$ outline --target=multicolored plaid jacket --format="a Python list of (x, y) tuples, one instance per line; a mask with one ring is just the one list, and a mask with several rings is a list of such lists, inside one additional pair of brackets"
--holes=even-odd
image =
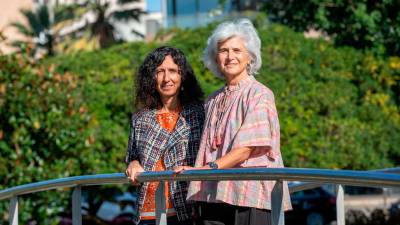
[[(187, 165), (194, 166), (195, 161), (199, 147), (203, 127), (204, 117), (204, 107), (200, 104), (189, 104), (184, 106), (173, 132), (169, 132), (162, 127), (156, 120), (156, 110), (144, 110), (137, 112), (132, 116), (130, 133), (127, 152), (125, 160), (127, 164), (134, 160), (138, 160), (143, 167), (145, 171), (152, 171), (157, 161), (164, 156), (164, 162), (167, 170), (171, 170), (177, 166)], [(185, 220), (190, 218), (192, 209), (191, 205), (186, 203), (186, 199), (188, 183), (183, 181), (179, 182), (169, 182), (170, 196), (179, 220)], [(142, 209), (148, 185), (146, 181), (138, 188), (137, 204), (136, 208), (140, 211)], [(140, 221), (139, 216), (133, 220), (137, 223)]]

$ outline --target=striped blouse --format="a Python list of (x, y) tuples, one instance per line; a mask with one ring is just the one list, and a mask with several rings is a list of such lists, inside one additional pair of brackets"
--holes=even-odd
[[(200, 146), (195, 165), (198, 167), (204, 166), (209, 162), (213, 161), (226, 154), (233, 149), (243, 147), (255, 147), (249, 159), (236, 167), (284, 167), (280, 151), (280, 132), (278, 116), (272, 91), (257, 81), (253, 76), (250, 76), (242, 80), (236, 85), (226, 86), (219, 90), (209, 97), (205, 105), (206, 117)], [(190, 183), (187, 200), (211, 202), (223, 202), (234, 205), (264, 209), (271, 209), (271, 192), (276, 181), (194, 181)], [(284, 210), (291, 209), (291, 206), (287, 184), (284, 182)]]

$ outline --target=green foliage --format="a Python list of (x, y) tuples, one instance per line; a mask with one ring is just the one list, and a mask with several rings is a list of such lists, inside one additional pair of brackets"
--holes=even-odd
[(400, 17), (398, 12), (400, 9), (400, 2), (395, 0), (378, 1), (366, 0), (359, 0), (355, 1), (345, 0), (309, 0), (305, 1), (277, 0), (267, 1), (265, 8), (273, 21), (285, 24), (297, 30), (302, 31), (312, 28), (319, 29), (326, 32), (334, 39), (336, 44), (341, 45), (347, 45), (362, 49), (374, 49), (375, 52), (391, 55), (400, 55), (400, 45), (398, 41), (400, 37)]
[[(86, 165), (80, 156), (90, 151), (89, 139), (91, 134), (90, 123), (91, 117), (87, 111), (87, 107), (81, 99), (76, 78), (69, 73), (61, 74), (55, 73), (52, 67), (36, 67), (21, 57), (13, 56), (1, 56), (0, 61), (0, 85), (1, 89), (0, 108), (1, 125), (0, 130), (2, 135), (0, 140), (1, 156), (1, 164), (0, 179), (6, 184), (11, 186), (19, 184), (44, 180), (54, 177), (62, 177), (80, 173), (80, 164)], [(45, 172), (49, 168), (54, 174)]]
[[(61, 73), (55, 71), (54, 66), (36, 65), (23, 56), (10, 55), (12, 56), (0, 56), (0, 177), (0, 189), (28, 183), (63, 177), (75, 176), (84, 174), (114, 172), (123, 169), (121, 154), (115, 154), (103, 145), (97, 143), (97, 139), (101, 138), (96, 117), (90, 110), (83, 93), (80, 79), (69, 72)], [(26, 200), (22, 201), (21, 220), (32, 217), (49, 224), (53, 215), (60, 209), (52, 206), (64, 206), (69, 194), (65, 191), (61, 193), (47, 192), (27, 196)], [(109, 139), (118, 141), (118, 136), (112, 132), (126, 134), (121, 131), (108, 130), (102, 133), (108, 134)]]
[(299, 167), (346, 168), (347, 169), (367, 169), (389, 167), (400, 163), (399, 141), (400, 121), (399, 111), (391, 87), (399, 77), (399, 68), (394, 68), (382, 59), (375, 57), (371, 54), (358, 52), (350, 48), (338, 49), (333, 48), (330, 43), (320, 40), (306, 40), (302, 35), (296, 34), (286, 28), (279, 26), (273, 26), (266, 30), (261, 30), (260, 35), (264, 44), (263, 57), (264, 61), (263, 72), (259, 78), (272, 88), (275, 92), (281, 120), (283, 151), (289, 165)]

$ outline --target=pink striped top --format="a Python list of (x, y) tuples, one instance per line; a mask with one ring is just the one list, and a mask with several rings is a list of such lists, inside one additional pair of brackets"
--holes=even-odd
[[(226, 86), (219, 90), (209, 97), (205, 104), (206, 116), (202, 138), (196, 161), (196, 167), (201, 167), (209, 162), (214, 161), (231, 150), (240, 147), (256, 147), (249, 159), (236, 167), (283, 167), (283, 163), (280, 151), (280, 133), (278, 116), (272, 91), (257, 81), (253, 76), (250, 76), (242, 80), (236, 85), (230, 86)], [(253, 207), (263, 209), (271, 209), (271, 194), (275, 181), (193, 181), (190, 183), (187, 200), (214, 202), (223, 202), (234, 205), (240, 206)], [(284, 183), (284, 210), (291, 209), (291, 205), (287, 185), (288, 184)]]

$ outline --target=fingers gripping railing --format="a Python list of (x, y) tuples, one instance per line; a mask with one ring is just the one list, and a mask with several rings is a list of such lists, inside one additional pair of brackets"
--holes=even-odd
[[(292, 193), (298, 191), (320, 186), (325, 183), (337, 184), (337, 225), (344, 225), (343, 187), (340, 185), (350, 185), (374, 187), (400, 187), (400, 175), (391, 173), (398, 173), (400, 168), (387, 169), (376, 171), (359, 171), (337, 170), (315, 169), (275, 168), (245, 168), (240, 169), (214, 170), (198, 170), (186, 171), (181, 174), (175, 175), (172, 171), (154, 172), (145, 172), (138, 176), (139, 182), (162, 181), (160, 186), (158, 185), (161, 189), (157, 191), (158, 195), (156, 198), (157, 216), (157, 223), (160, 225), (166, 224), (165, 201), (162, 188), (164, 188), (163, 182), (170, 180), (184, 181), (201, 180), (277, 180), (276, 184), (272, 192), (272, 225), (280, 225), (284, 224), (284, 215), (282, 205), (283, 193), (283, 189), (282, 181), (300, 181), (309, 182), (303, 184), (290, 186), (288, 190)], [(10, 217), (9, 222), (13, 225), (18, 225), (18, 196), (31, 193), (66, 187), (74, 187), (72, 199), (73, 225), (82, 225), (81, 210), (81, 186), (129, 183), (124, 174), (120, 173), (114, 174), (103, 174), (71, 177), (39, 182), (18, 186), (0, 191), (0, 200), (10, 199), (10, 208), (9, 206)]]

